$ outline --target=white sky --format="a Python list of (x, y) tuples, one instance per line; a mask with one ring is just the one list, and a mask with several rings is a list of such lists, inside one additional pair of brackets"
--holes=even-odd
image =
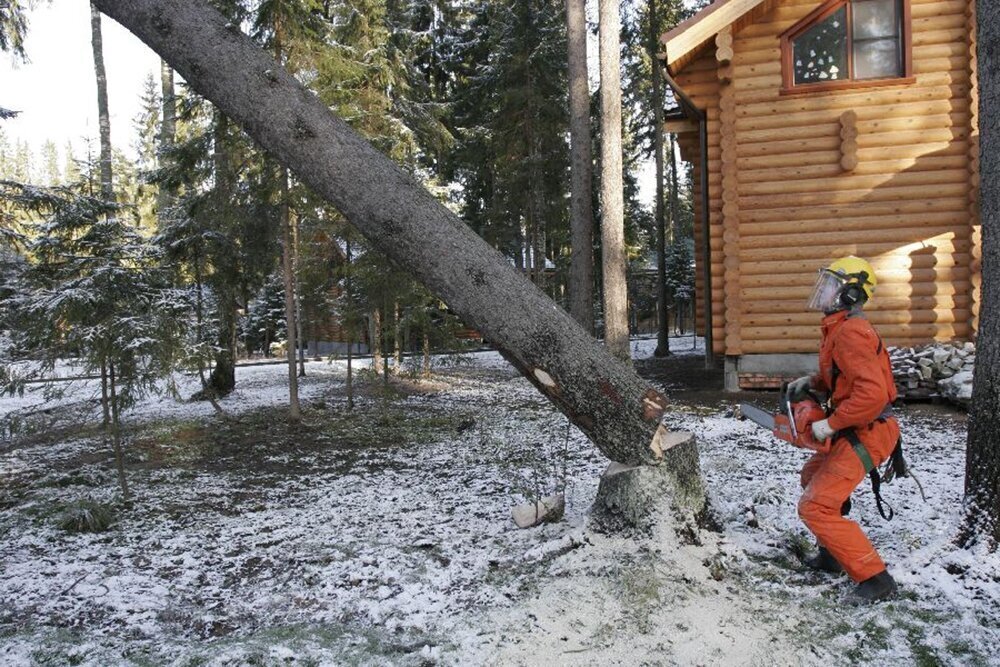
[[(62, 157), (66, 141), (72, 141), (80, 158), (86, 137), (98, 138), (96, 90), (90, 28), (90, 4), (84, 0), (53, 0), (51, 4), (41, 4), (29, 13), (29, 27), (25, 46), (30, 62), (16, 65), (7, 54), (0, 55), (0, 106), (22, 112), (18, 117), (3, 122), (2, 127), (10, 142), (27, 141), (37, 158), (44, 141), (55, 141)], [(129, 32), (107, 17), (101, 17), (105, 65), (107, 69), (112, 140), (116, 148), (131, 153), (135, 134), (132, 120), (139, 113), (142, 84), (148, 73), (152, 73), (158, 78), (159, 58)]]

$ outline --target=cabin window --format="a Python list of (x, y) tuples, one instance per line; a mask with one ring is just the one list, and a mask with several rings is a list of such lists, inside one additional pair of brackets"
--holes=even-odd
[(784, 89), (794, 88), (801, 90), (838, 88), (877, 83), (896, 83), (911, 76), (909, 24), (910, 20), (909, 0), (829, 0), (781, 36)]

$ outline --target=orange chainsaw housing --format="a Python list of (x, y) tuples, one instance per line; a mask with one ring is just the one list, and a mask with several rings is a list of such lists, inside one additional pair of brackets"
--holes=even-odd
[(811, 424), (826, 418), (826, 411), (813, 399), (808, 399), (791, 404), (791, 415), (795, 421), (795, 428), (792, 427), (790, 418), (788, 414), (775, 414), (773, 434), (778, 438), (792, 444), (797, 447), (807, 449), (821, 453), (829, 453), (833, 442), (829, 438), (822, 442), (817, 441), (812, 434)]

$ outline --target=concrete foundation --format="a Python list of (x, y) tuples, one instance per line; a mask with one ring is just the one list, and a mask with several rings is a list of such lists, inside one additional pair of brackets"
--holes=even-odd
[(730, 391), (738, 391), (742, 389), (761, 389), (778, 388), (782, 383), (802, 376), (816, 373), (818, 369), (818, 354), (760, 354), (757, 355), (730, 356), (726, 358), (725, 377), (725, 390)]

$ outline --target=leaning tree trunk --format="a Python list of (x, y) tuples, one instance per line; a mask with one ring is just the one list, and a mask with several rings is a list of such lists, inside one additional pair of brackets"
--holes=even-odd
[(627, 295), (627, 266), (624, 241), (620, 64), (620, 20), (618, 0), (599, 0), (599, 41), (601, 118), (601, 212), (604, 325), (605, 344), (616, 357), (623, 360), (629, 360), (629, 329)]
[(112, 152), (110, 133), (110, 118), (108, 104), (107, 79), (103, 55), (101, 20), (101, 15), (97, 7), (92, 2), (91, 7), (91, 22), (93, 55), (97, 89), (100, 137), (100, 166), (101, 194), (104, 199), (109, 201), (113, 199)]
[(1000, 543), (1000, 443), (997, 436), (1000, 432), (1000, 63), (995, 56), (1000, 46), (1000, 6), (993, 0), (979, 0), (977, 4), (980, 113), (980, 137), (982, 282), (972, 401), (969, 418), (965, 488), (967, 505), (968, 543), (981, 537), (995, 550)]
[(381, 252), (411, 272), (471, 326), (480, 332), (612, 460), (629, 463), (667, 463), (661, 467), (667, 488), (659, 497), (687, 514), (705, 507), (694, 439), (672, 438), (661, 423), (667, 400), (637, 376), (630, 365), (614, 358), (570, 317), (398, 165), (377, 151), (224, 17), (201, 0), (93, 0), (107, 13), (118, 20), (175, 67), (194, 90), (213, 101), (281, 162), (292, 168), (301, 180), (336, 206)]
[(590, 102), (587, 67), (587, 38), (585, 0), (566, 0), (570, 127), (571, 175), (571, 260), (569, 282), (569, 311), (585, 331), (593, 332), (593, 233), (592, 190), (592, 157), (590, 123)]

